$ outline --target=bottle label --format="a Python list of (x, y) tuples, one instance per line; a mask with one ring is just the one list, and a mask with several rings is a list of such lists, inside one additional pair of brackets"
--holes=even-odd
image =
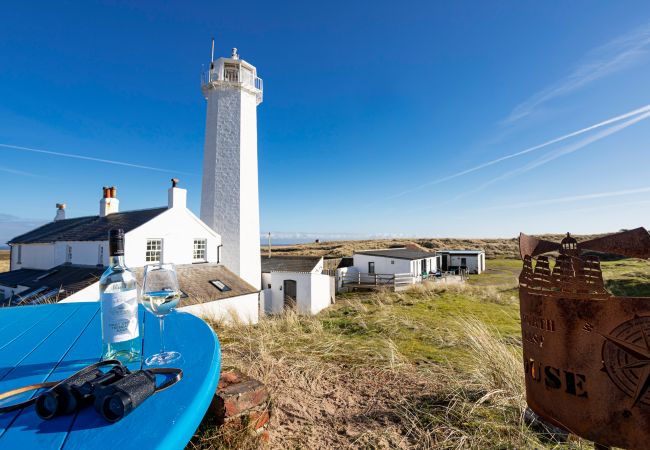
[(125, 291), (101, 294), (102, 310), (102, 320), (103, 340), (107, 343), (115, 343), (122, 342), (137, 338), (139, 333), (137, 291), (138, 290), (133, 289)]

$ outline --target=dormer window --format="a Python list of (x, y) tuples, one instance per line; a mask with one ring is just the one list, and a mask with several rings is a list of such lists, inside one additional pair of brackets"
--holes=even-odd
[(193, 262), (202, 262), (206, 261), (206, 249), (207, 243), (206, 239), (196, 238), (193, 244)]
[(160, 262), (161, 258), (162, 244), (162, 239), (147, 239), (146, 243), (146, 247), (145, 262)]

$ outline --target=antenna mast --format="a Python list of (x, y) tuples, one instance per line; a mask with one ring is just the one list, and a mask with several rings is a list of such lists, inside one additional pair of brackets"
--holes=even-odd
[(271, 232), (268, 232), (268, 258), (271, 258)]
[(211, 63), (215, 62), (214, 61), (214, 42), (215, 40), (213, 36), (212, 40), (212, 44), (211, 57)]

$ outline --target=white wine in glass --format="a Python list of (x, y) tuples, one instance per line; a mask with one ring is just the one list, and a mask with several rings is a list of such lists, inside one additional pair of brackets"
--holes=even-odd
[(141, 297), (141, 302), (145, 309), (149, 311), (159, 318), (160, 322), (160, 329), (161, 349), (159, 353), (149, 357), (145, 360), (145, 364), (150, 365), (166, 365), (179, 359), (181, 355), (178, 351), (168, 351), (165, 349), (164, 336), (164, 318), (175, 309), (179, 302), (181, 294), (177, 279), (176, 271), (173, 264), (153, 264), (145, 266), (144, 278)]

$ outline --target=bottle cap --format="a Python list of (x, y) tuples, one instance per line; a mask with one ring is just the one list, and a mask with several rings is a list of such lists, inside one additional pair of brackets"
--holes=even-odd
[(109, 256), (120, 256), (124, 255), (124, 230), (120, 228), (121, 229), (111, 229), (109, 232)]

